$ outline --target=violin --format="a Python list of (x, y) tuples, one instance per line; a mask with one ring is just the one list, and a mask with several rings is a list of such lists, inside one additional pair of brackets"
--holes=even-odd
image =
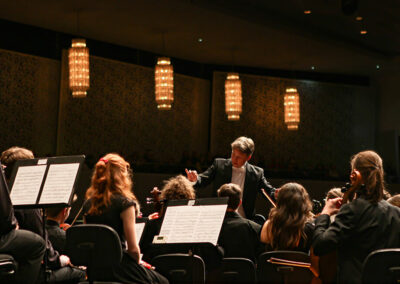
[(146, 203), (149, 204), (153, 204), (153, 206), (155, 211), (156, 212), (149, 215), (149, 219), (156, 219), (160, 217), (163, 206), (164, 201), (160, 199), (161, 193), (161, 191), (156, 187), (154, 187), (152, 191), (149, 193), (153, 196), (151, 197), (147, 197), (146, 199)]
[(357, 191), (364, 186), (365, 186), (362, 182), (362, 178), (360, 172), (356, 170), (353, 170), (350, 176), (350, 183), (346, 183), (346, 186), (341, 189), (343, 196), (341, 204), (345, 204), (352, 201), (354, 198), (356, 191)]

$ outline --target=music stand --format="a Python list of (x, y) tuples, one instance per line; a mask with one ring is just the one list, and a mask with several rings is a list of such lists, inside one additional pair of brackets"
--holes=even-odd
[[(60, 206), (70, 206), (73, 198), (75, 184), (85, 158), (82, 154), (78, 156), (69, 156), (29, 159), (16, 161), (11, 175), (10, 184), (11, 191), (10, 196), (14, 208), (25, 209), (31, 209), (35, 208), (42, 209), (43, 237), (47, 244), (46, 223), (46, 217), (45, 208)], [(47, 257), (44, 257), (44, 266), (47, 267)], [(47, 281), (45, 276), (45, 282)]]

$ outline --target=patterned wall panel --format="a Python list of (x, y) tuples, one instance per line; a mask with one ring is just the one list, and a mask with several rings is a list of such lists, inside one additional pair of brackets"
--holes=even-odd
[(55, 153), (58, 101), (60, 71), (60, 64), (58, 61), (4, 50), (0, 50), (0, 127), (1, 131), (0, 140), (0, 151), (15, 145), (23, 146), (32, 149), (36, 155), (41, 156)]
[[(62, 104), (62, 115), (60, 115), (59, 154), (67, 154), (82, 153), (95, 155), (112, 151), (136, 158), (144, 153), (148, 156), (156, 157), (158, 161), (165, 163), (175, 163), (179, 161), (184, 150), (189, 151), (195, 150), (201, 153), (206, 153), (208, 137), (208, 116), (204, 119), (204, 108), (209, 106), (210, 81), (175, 74), (175, 96), (172, 111), (159, 111), (156, 106), (154, 91), (154, 69), (134, 65), (96, 57), (90, 57), (91, 87), (86, 98), (82, 99), (73, 99), (67, 88), (67, 72), (63, 72), (63, 77), (61, 90)], [(66, 62), (62, 62), (64, 70)]]
[[(327, 168), (334, 167), (341, 173), (347, 170), (350, 155), (364, 147), (374, 147), (375, 109), (373, 105), (374, 97), (368, 88), (316, 82), (266, 77), (241, 74), (243, 98), (243, 111), (240, 121), (236, 122), (228, 121), (224, 112), (224, 84), (226, 73), (214, 72), (211, 141), (213, 155), (230, 156), (230, 144), (236, 137), (244, 135), (254, 138), (256, 145), (256, 151), (254, 157), (255, 162), (264, 163), (268, 169), (286, 169), (291, 167), (308, 170), (323, 167)], [(301, 121), (298, 131), (288, 131), (284, 123), (283, 95), (287, 86), (296, 86), (300, 94)], [(362, 108), (357, 105), (360, 101), (364, 104)]]

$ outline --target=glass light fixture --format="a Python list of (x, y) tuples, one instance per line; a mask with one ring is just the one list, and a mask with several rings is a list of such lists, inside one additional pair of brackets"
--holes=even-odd
[(300, 103), (299, 94), (297, 90), (297, 88), (291, 87), (287, 88), (286, 87), (286, 92), (284, 96), (284, 120), (287, 126), (288, 130), (297, 130), (300, 122)]
[(225, 109), (227, 116), (228, 120), (235, 121), (239, 120), (242, 112), (242, 88), (241, 81), (238, 73), (228, 73), (227, 77), (225, 81)]
[(72, 92), (72, 97), (86, 97), (90, 84), (89, 69), (89, 50), (86, 46), (86, 42), (85, 39), (73, 39), (71, 48), (69, 48), (69, 53), (68, 57), (69, 59), (69, 86)]
[(174, 98), (174, 93), (173, 70), (173, 66), (171, 65), (170, 58), (164, 57), (160, 57), (157, 61), (155, 68), (155, 99), (157, 104), (157, 108), (161, 110), (167, 110), (171, 109)]

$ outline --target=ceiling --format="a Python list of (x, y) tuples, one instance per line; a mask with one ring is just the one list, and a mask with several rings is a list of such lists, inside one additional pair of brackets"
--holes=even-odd
[[(203, 63), (304, 71), (372, 76), (378, 72), (398, 70), (400, 61), (400, 0), (284, 0), (190, 0), (69, 0), (0, 0), (0, 18), (65, 33), (79, 35), (87, 38)], [(368, 32), (366, 35), (360, 35), (360, 28), (364, 25)], [(308, 15), (304, 14), (304, 9), (309, 9), (313, 12)], [(363, 16), (363, 21), (356, 21), (355, 16)], [(354, 3), (359, 4), (352, 9)]]

